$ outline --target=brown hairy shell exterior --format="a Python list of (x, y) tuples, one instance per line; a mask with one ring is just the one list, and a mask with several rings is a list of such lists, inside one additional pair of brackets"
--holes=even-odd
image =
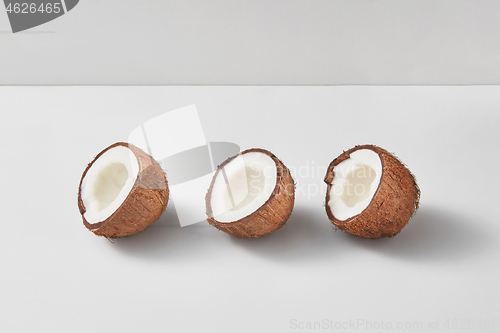
[[(143, 230), (161, 217), (167, 206), (169, 194), (168, 185), (165, 174), (158, 163), (148, 154), (132, 144), (122, 142), (118, 142), (108, 147), (98, 154), (92, 162), (88, 165), (83, 174), (80, 182), (78, 194), (78, 206), (85, 226), (95, 234), (109, 238), (116, 238), (135, 234)], [(121, 146), (128, 147), (134, 154), (137, 159), (139, 166), (138, 176), (132, 188), (127, 197), (119, 208), (110, 216), (105, 220), (101, 222), (91, 224), (85, 219), (84, 214), (86, 211), (84, 204), (81, 198), (81, 187), (84, 179), (88, 171), (96, 160), (102, 156), (105, 152), (117, 146)]]
[[(258, 148), (254, 148), (246, 150), (239, 154), (229, 158), (219, 166), (213, 178), (206, 196), (206, 209), (209, 223), (220, 230), (237, 237), (244, 238), (258, 238), (270, 234), (283, 226), (291, 215), (293, 209), (295, 196), (295, 184), (290, 172), (282, 162), (273, 154), (266, 150)], [(269, 199), (258, 209), (249, 215), (233, 222), (223, 223), (216, 220), (213, 216), (211, 205), (211, 197), (215, 179), (224, 167), (239, 155), (252, 152), (257, 152), (265, 154), (272, 158), (276, 165), (277, 169), (277, 178), (276, 185)]]
[[(375, 238), (390, 237), (395, 235), (401, 231), (407, 224), (418, 208), (420, 196), (420, 190), (413, 175), (397, 157), (382, 148), (372, 145), (361, 145), (346, 151), (330, 163), (325, 178), (325, 182), (327, 185), (326, 202), (325, 206), (328, 217), (335, 226), (354, 235), (364, 238)], [(382, 173), (379, 186), (370, 203), (361, 213), (346, 220), (338, 220), (332, 213), (328, 204), (330, 199), (331, 183), (335, 176), (334, 167), (343, 161), (349, 158), (351, 153), (361, 149), (369, 149), (377, 153), (381, 159), (382, 167)]]

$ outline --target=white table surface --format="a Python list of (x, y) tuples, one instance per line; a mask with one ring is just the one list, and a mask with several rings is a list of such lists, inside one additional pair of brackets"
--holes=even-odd
[[(157, 86), (153, 87), (0, 87), (2, 162), (1, 182), (2, 236), (0, 243), (0, 331), (5, 332), (195, 332), (384, 331), (388, 328), (401, 332), (447, 331), (452, 332), (497, 332), (500, 294), (499, 217), (499, 161), (500, 86), (450, 87), (193, 87)], [(132, 128), (157, 115), (195, 102), (208, 140), (236, 142), (241, 148), (262, 147), (273, 151), (288, 167), (296, 169), (297, 193), (295, 209), (287, 224), (275, 233), (257, 240), (237, 239), (203, 223), (181, 229), (172, 206), (162, 218), (142, 233), (111, 243), (84, 228), (76, 204), (78, 183), (87, 163), (102, 149), (117, 141), (125, 141)], [(392, 239), (364, 240), (334, 229), (323, 209), (325, 188), (320, 170), (345, 149), (371, 142), (397, 154), (415, 174), (422, 190), (421, 209), (401, 233)]]

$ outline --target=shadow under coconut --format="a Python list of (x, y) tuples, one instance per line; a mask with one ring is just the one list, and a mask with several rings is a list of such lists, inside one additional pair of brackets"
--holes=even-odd
[(283, 262), (314, 262), (328, 260), (342, 260), (347, 257), (363, 255), (363, 251), (367, 250), (397, 259), (419, 261), (439, 261), (465, 260), (471, 256), (475, 256), (492, 244), (492, 236), (486, 231), (477, 227), (482, 224), (467, 216), (463, 216), (438, 207), (422, 206), (416, 215), (400, 233), (393, 238), (373, 239), (363, 239), (335, 229), (321, 206), (296, 206), (290, 218), (283, 227), (271, 234), (257, 239), (242, 239), (224, 233), (211, 226), (205, 221), (186, 227), (180, 227), (173, 203), (169, 201), (169, 206), (161, 218), (142, 232), (132, 236), (117, 239), (114, 244), (109, 244), (114, 249), (126, 255), (151, 260), (197, 260), (221, 252), (221, 243), (237, 247), (267, 260)]
[(212, 228), (206, 221), (185, 227), (181, 227), (172, 201), (169, 201), (167, 209), (160, 219), (155, 222), (140, 233), (130, 236), (116, 239), (113, 244), (110, 244), (114, 249), (126, 255), (134, 256), (152, 260), (170, 258), (174, 259), (199, 258), (203, 248), (207, 247), (206, 243), (210, 241), (208, 235)]
[(401, 232), (392, 238), (374, 239), (364, 239), (342, 232), (342, 237), (352, 244), (392, 257), (408, 260), (442, 261), (463, 260), (471, 256), (475, 256), (488, 247), (492, 239), (488, 232), (476, 227), (481, 223), (468, 216), (461, 216), (455, 213), (436, 207), (422, 206), (417, 212), (415, 216)]
[(324, 210), (321, 206), (296, 206), (293, 211), (291, 216), (285, 225), (276, 231), (270, 234), (257, 239), (245, 239), (227, 235), (231, 240), (233, 244), (269, 260), (284, 261), (295, 261), (310, 262), (324, 259), (326, 257), (330, 259), (335, 258), (338, 253), (343, 251), (342, 248), (343, 244), (335, 239), (334, 235), (335, 231)]

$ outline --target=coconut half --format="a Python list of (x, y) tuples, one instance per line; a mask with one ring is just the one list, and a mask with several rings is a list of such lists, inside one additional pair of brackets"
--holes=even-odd
[(133, 235), (143, 230), (159, 218), (166, 208), (169, 194), (167, 181), (164, 173), (159, 164), (148, 154), (131, 144), (120, 142), (112, 145), (100, 152), (87, 167), (82, 176), (79, 187), (78, 198), (78, 206), (85, 226), (97, 235), (112, 238)]
[(218, 229), (235, 236), (243, 238), (258, 238), (271, 233), (283, 226), (290, 216), (293, 208), (295, 195), (295, 185), (289, 170), (285, 166), (277, 157), (267, 150), (255, 148), (246, 150), (239, 154), (228, 159), (219, 166), (213, 178), (206, 197), (206, 208), (208, 217), (207, 221)]
[(379, 147), (372, 145), (364, 145), (355, 147), (345, 152), (331, 162), (324, 180), (327, 184), (326, 203), (326, 211), (329, 218), (335, 226), (342, 230), (363, 238), (377, 238), (394, 236), (404, 228), (418, 208), (420, 196), (420, 190), (413, 175), (394, 155)]

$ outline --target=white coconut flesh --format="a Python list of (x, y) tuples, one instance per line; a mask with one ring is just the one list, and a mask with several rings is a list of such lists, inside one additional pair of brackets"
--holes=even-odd
[(350, 154), (350, 158), (343, 161), (334, 167), (334, 177), (332, 181), (332, 186), (330, 190), (330, 199), (328, 203), (330, 209), (335, 218), (342, 221), (350, 218), (361, 213), (370, 203), (379, 185), (382, 173), (382, 165), (379, 155), (370, 149), (360, 149)]
[(122, 146), (117, 146), (108, 150), (97, 159), (91, 166), (82, 182), (81, 193), (81, 197), (86, 211), (84, 216), (88, 223), (92, 224), (104, 221), (120, 207), (127, 197), (136, 181), (139, 170), (139, 165), (137, 159), (133, 153), (128, 147)]
[(257, 210), (264, 205), (271, 195), (276, 185), (277, 177), (277, 168), (273, 159), (264, 153), (256, 152), (250, 152), (237, 157), (227, 164), (218, 173), (212, 189), (210, 202), (213, 216), (218, 222), (228, 223), (236, 221), (249, 215)]

